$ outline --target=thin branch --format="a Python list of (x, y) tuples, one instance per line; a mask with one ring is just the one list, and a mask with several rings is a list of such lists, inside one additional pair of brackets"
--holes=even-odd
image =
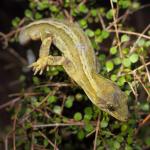
[[(133, 51), (134, 51), (137, 44), (142, 37), (150, 27), (150, 24), (149, 24), (138, 37), (136, 41), (134, 43), (132, 47), (133, 48), (131, 48), (129, 53), (133, 53)], [(149, 38), (150, 40), (150, 35)]]
[(150, 73), (144, 60), (143, 56), (140, 56), (142, 62), (144, 66), (147, 73), (147, 75), (149, 83), (150, 83)]
[(51, 146), (55, 149), (58, 150), (58, 146), (57, 148), (55, 144), (53, 144), (53, 142), (49, 139), (48, 138), (48, 137), (40, 131), (39, 130), (40, 135), (45, 139), (46, 139)]
[(119, 37), (117, 24), (115, 20), (116, 20), (115, 14), (114, 9), (115, 11), (114, 6), (112, 0), (110, 0), (111, 7), (113, 11), (112, 10), (113, 15), (113, 19), (115, 23), (114, 24), (114, 25), (116, 36), (118, 43), (118, 45), (121, 59), (123, 57), (121, 49), (121, 43)]
[(95, 132), (96, 130), (95, 134), (94, 145), (93, 150), (96, 150), (97, 140), (99, 130), (100, 122), (100, 113), (98, 116), (96, 128)]
[[(46, 124), (32, 125), (33, 128), (41, 128), (54, 127), (60, 127), (73, 126), (85, 126), (85, 122), (74, 122), (72, 123), (60, 123)], [(95, 122), (92, 122), (93, 125), (95, 125)]]
[[(139, 37), (140, 36), (149, 40), (150, 40), (150, 36), (145, 35), (137, 32), (128, 31), (122, 30), (118, 30), (118, 33), (123, 33), (131, 35), (135, 35)], [(107, 31), (111, 32), (117, 32), (115, 30), (111, 29)]]
[(101, 24), (103, 29), (106, 29), (106, 26), (102, 17), (100, 13), (98, 13), (99, 20)]
[(135, 75), (137, 79), (141, 84), (148, 95), (150, 98), (150, 93), (149, 92), (143, 83), (140, 78), (136, 73)]
[(10, 102), (5, 103), (1, 105), (0, 106), (0, 110), (8, 106), (12, 105), (21, 99), (21, 97), (18, 97), (14, 99), (9, 101)]

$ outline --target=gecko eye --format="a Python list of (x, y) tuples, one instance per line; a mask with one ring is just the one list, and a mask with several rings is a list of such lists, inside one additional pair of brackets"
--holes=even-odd
[(115, 107), (111, 104), (107, 104), (107, 109), (110, 111), (115, 111)]

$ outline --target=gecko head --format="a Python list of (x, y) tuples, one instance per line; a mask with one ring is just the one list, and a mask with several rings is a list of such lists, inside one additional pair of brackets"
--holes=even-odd
[(107, 87), (99, 92), (101, 93), (99, 98), (98, 99), (98, 104), (97, 102), (98, 107), (112, 116), (121, 121), (127, 121), (128, 117), (128, 111), (127, 100), (128, 98), (126, 94), (119, 89), (119, 87), (112, 82), (108, 80), (106, 80), (110, 82), (107, 82)]

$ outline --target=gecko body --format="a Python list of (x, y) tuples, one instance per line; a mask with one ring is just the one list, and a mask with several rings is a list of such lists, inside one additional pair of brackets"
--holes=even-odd
[[(85, 92), (91, 101), (97, 106), (104, 111), (108, 113), (119, 120), (123, 121), (127, 120), (128, 114), (127, 100), (127, 96), (120, 90), (118, 86), (111, 81), (97, 74), (96, 61), (95, 54), (90, 41), (83, 31), (77, 23), (72, 23), (68, 21), (61, 21), (53, 19), (46, 19), (44, 20), (36, 21), (24, 27), (20, 33), (19, 38), (20, 43), (24, 44), (31, 40), (36, 40), (41, 39), (42, 42), (39, 54), (39, 59), (31, 65), (35, 73), (40, 72), (40, 75), (46, 67), (54, 65), (62, 65), (67, 73)], [(49, 55), (49, 49), (52, 42), (63, 54), (60, 56), (55, 56)]]

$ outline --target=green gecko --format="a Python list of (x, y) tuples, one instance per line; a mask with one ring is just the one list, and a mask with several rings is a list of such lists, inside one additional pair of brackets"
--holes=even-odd
[[(92, 102), (99, 108), (104, 111), (108, 113), (117, 119), (121, 121), (126, 121), (128, 117), (127, 97), (124, 92), (122, 92), (118, 86), (110, 80), (107, 79), (98, 74), (97, 75), (96, 62), (96, 57), (90, 41), (83, 31), (77, 23), (73, 23), (66, 20), (65, 21), (61, 21), (54, 19), (44, 19), (42, 20), (36, 21), (24, 27), (20, 33), (19, 38), (20, 44), (24, 44), (31, 40), (37, 40), (41, 39), (42, 43), (40, 49), (39, 55), (39, 59), (31, 65), (36, 75), (38, 71), (41, 75), (43, 72), (43, 70), (49, 66), (62, 65), (69, 76), (81, 87)], [(63, 54), (60, 56), (55, 56), (49, 55), (49, 49), (52, 42)]]

